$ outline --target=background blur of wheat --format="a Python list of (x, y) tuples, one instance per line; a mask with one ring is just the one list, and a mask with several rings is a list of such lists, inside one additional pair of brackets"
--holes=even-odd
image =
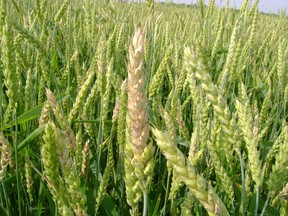
[(0, 215), (210, 215), (288, 215), (288, 124), (288, 19), (283, 15), (267, 15), (259, 13), (256, 3), (249, 8), (249, 0), (244, 0), (240, 11), (216, 7), (213, 0), (206, 7), (201, 0), (196, 6), (157, 4), (150, 0), (140, 4), (102, 1), (2, 0), (0, 10), (0, 153)]

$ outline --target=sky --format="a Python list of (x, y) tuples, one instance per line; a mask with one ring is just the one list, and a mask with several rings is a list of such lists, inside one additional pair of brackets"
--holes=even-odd
[[(260, 0), (259, 6), (259, 10), (263, 12), (269, 13), (271, 13), (269, 12), (278, 14), (279, 9), (286, 9), (286, 13), (288, 13), (288, 0)], [(243, 0), (230, 0), (230, 6), (232, 7), (237, 6), (235, 7), (240, 8), (241, 4), (242, 4)], [(174, 3), (186, 3), (191, 4), (191, 2), (195, 3), (198, 1), (196, 0), (173, 0)], [(225, 6), (226, 2), (226, 0), (215, 0), (215, 2), (217, 5), (221, 5)], [(205, 0), (205, 2), (209, 2), (209, 0)], [(254, 2), (256, 0), (252, 1)]]

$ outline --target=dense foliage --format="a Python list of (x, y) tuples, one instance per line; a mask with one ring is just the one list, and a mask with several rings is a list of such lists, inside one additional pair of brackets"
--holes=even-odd
[(205, 215), (288, 215), (287, 199), (288, 195), (288, 117), (288, 19), (283, 13), (276, 16), (261, 14), (258, 10), (258, 1), (252, 5), (249, 0), (244, 0), (240, 10), (217, 7), (212, 0), (205, 6), (201, 0), (195, 5), (154, 4), (153, 0), (142, 3), (124, 3), (111, 1), (33, 0), (1, 0), (0, 17), (0, 145), (0, 215)]

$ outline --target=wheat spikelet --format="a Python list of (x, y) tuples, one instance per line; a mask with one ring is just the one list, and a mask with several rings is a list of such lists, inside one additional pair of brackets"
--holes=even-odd
[[(177, 194), (179, 191), (184, 185), (182, 181), (180, 179), (177, 172), (173, 169), (172, 170), (172, 174), (173, 173), (171, 185), (169, 193), (169, 198), (171, 202), (171, 209), (175, 208), (176, 204), (175, 203), (177, 196)], [(173, 168), (173, 164), (169, 161), (169, 163), (171, 163), (172, 168)], [(167, 162), (168, 164), (168, 161)]]
[(65, 188), (63, 179), (61, 178), (60, 177), (59, 167), (59, 163), (55, 149), (56, 147), (55, 138), (54, 134), (53, 127), (55, 127), (53, 122), (49, 121), (46, 126), (45, 129), (43, 137), (44, 143), (41, 149), (41, 155), (44, 167), (44, 174), (47, 179), (47, 184), (50, 191), (52, 195), (54, 200), (57, 204), (58, 210), (63, 216), (65, 212), (68, 216), (73, 214), (68, 203), (68, 199), (67, 194), (64, 189)]
[(136, 154), (142, 154), (146, 145), (148, 139), (149, 133), (149, 128), (147, 118), (146, 104), (145, 85), (145, 77), (143, 56), (144, 52), (144, 33), (138, 30), (135, 35), (131, 46), (129, 51), (129, 55), (130, 63), (128, 67), (128, 80), (127, 84), (128, 98), (128, 114), (127, 116), (131, 129), (129, 129), (131, 134), (131, 142), (133, 150)]
[(127, 103), (127, 101), (126, 86), (127, 82), (125, 79), (122, 83), (121, 87), (121, 91), (119, 97), (119, 111), (117, 129), (117, 140), (119, 147), (119, 152), (121, 159), (124, 155), (125, 144), (126, 136), (125, 138), (126, 122)]
[(19, 24), (15, 22), (11, 24), (13, 25), (13, 27), (20, 33), (23, 38), (25, 38), (38, 49), (41, 54), (42, 55), (46, 58), (50, 57), (49, 56), (42, 41), (34, 35), (28, 30)]
[(27, 192), (29, 196), (30, 202), (34, 201), (33, 200), (33, 196), (32, 192), (33, 188), (33, 183), (32, 172), (30, 163), (31, 163), (28, 153), (28, 151), (26, 151), (25, 154), (25, 172), (26, 188)]
[(114, 156), (112, 146), (112, 142), (110, 142), (108, 148), (108, 154), (107, 163), (102, 179), (99, 187), (97, 193), (96, 202), (96, 206), (95, 208), (96, 214), (98, 210), (106, 192), (106, 190), (108, 186), (110, 177), (113, 170), (114, 159), (113, 158)]
[(192, 166), (196, 167), (198, 162), (199, 162), (200, 158), (201, 158), (204, 151), (204, 149), (202, 148), (197, 151), (197, 147), (199, 146), (199, 138), (198, 127), (196, 127), (192, 134), (190, 144), (188, 156), (188, 159)]
[[(128, 66), (128, 77), (127, 86), (128, 100), (126, 120), (126, 126), (127, 124), (126, 133), (125, 158), (125, 177), (127, 200), (128, 204), (132, 207), (132, 212), (138, 211), (136, 205), (140, 198), (137, 192), (139, 193), (140, 186), (138, 177), (135, 171), (136, 166), (141, 166), (139, 170), (143, 172), (139, 174), (143, 179), (143, 173), (144, 165), (142, 160), (141, 162), (141, 156), (147, 144), (149, 133), (149, 129), (146, 108), (145, 82), (144, 63), (144, 33), (138, 28), (133, 38), (129, 51), (129, 58), (130, 62)], [(143, 185), (141, 187), (143, 190)]]
[(277, 67), (277, 73), (280, 85), (281, 90), (281, 94), (284, 94), (285, 89), (287, 82), (287, 78), (286, 73), (284, 67), (285, 67), (284, 58), (285, 60), (284, 47), (285, 47), (283, 39), (282, 41), (281, 39), (278, 45), (278, 50)]
[(281, 199), (287, 199), (288, 195), (288, 182), (283, 188), (280, 193), (276, 196), (274, 200), (272, 202), (274, 206), (276, 203), (277, 202)]
[(185, 70), (181, 70), (179, 76), (177, 77), (177, 81), (175, 85), (176, 87), (176, 94), (179, 95), (181, 91), (182, 90), (186, 79), (187, 71)]
[(97, 83), (99, 90), (101, 98), (104, 94), (105, 87), (106, 65), (105, 67), (106, 59), (106, 53), (105, 38), (102, 34), (98, 44), (97, 51), (97, 73)]
[[(130, 143), (126, 143), (125, 148), (125, 156), (124, 160), (125, 174), (124, 181), (125, 179), (126, 193), (126, 198), (128, 205), (132, 208), (130, 212), (132, 214), (130, 215), (134, 215), (138, 212), (137, 204), (141, 199), (141, 189), (140, 189), (138, 180), (134, 171), (134, 168), (132, 164), (133, 156), (134, 156), (131, 145)], [(126, 130), (126, 134), (128, 134)]]
[(233, 183), (227, 172), (224, 167), (221, 161), (217, 152), (217, 147), (216, 142), (218, 141), (217, 139), (217, 135), (218, 137), (220, 131), (219, 129), (219, 125), (216, 123), (213, 128), (211, 134), (211, 142), (208, 138), (207, 142), (207, 146), (209, 151), (209, 154), (213, 163), (214, 168), (217, 176), (219, 178), (222, 185), (224, 189), (232, 203), (233, 205), (234, 198), (234, 194)]
[(0, 136), (1, 152), (1, 156), (0, 163), (1, 167), (0, 168), (0, 182), (5, 176), (5, 174), (7, 167), (11, 160), (11, 154), (9, 146), (10, 145), (8, 140), (6, 139), (2, 133), (3, 132), (0, 132)]
[(89, 69), (87, 73), (87, 77), (83, 84), (78, 93), (74, 105), (73, 103), (73, 107), (69, 114), (68, 121), (69, 122), (71, 123), (74, 118), (78, 112), (80, 107), (84, 102), (84, 100), (91, 84), (93, 81), (95, 74), (94, 67), (93, 63), (90, 69)]
[(247, 40), (239, 58), (239, 65), (240, 71), (238, 74), (238, 79), (239, 77), (242, 81), (243, 79), (243, 73), (244, 73), (247, 62), (247, 61), (249, 54), (249, 50), (250, 50), (252, 45), (255, 38), (256, 32), (257, 22), (259, 14), (258, 9), (257, 7), (254, 7), (257, 3), (255, 3), (255, 4), (252, 9), (251, 8), (251, 13), (253, 13), (253, 17), (251, 29), (248, 40)]
[(112, 72), (113, 68), (114, 60), (115, 59), (111, 58), (108, 65), (107, 70), (107, 74), (106, 76), (107, 78), (105, 91), (102, 98), (101, 103), (101, 112), (102, 130), (104, 134), (105, 132), (105, 122), (108, 116), (109, 108), (109, 104), (111, 95), (112, 87), (111, 81), (112, 77)]
[(207, 211), (209, 215), (217, 215), (218, 213), (221, 215), (229, 215), (226, 208), (217, 195), (211, 185), (208, 184), (204, 178), (196, 173), (195, 169), (188, 163), (187, 165), (185, 157), (174, 144), (169, 141), (169, 136), (168, 136), (156, 129), (151, 129), (156, 138), (157, 144), (165, 156), (167, 160), (169, 160), (173, 165), (174, 170), (178, 174), (180, 179), (184, 182), (192, 193), (199, 201), (204, 207)]
[(181, 111), (182, 110), (181, 107), (179, 100), (178, 103), (176, 115), (176, 122), (178, 123), (179, 127), (179, 131), (181, 135), (182, 135), (185, 140), (189, 140), (190, 138), (189, 131), (187, 127), (186, 128), (186, 124), (182, 117), (183, 115)]
[(25, 104), (25, 110), (27, 111), (32, 107), (33, 101), (32, 103), (33, 89), (33, 84), (32, 82), (33, 78), (31, 68), (29, 68), (27, 73), (25, 89), (25, 93), (23, 94), (25, 94), (24, 98)]
[(83, 193), (80, 185), (81, 185), (79, 177), (76, 168), (77, 168), (76, 163), (76, 162), (71, 156), (67, 147), (65, 138), (62, 137), (66, 137), (65, 130), (64, 132), (59, 129), (58, 129), (53, 123), (52, 128), (54, 132), (56, 145), (56, 152), (57, 152), (60, 165), (63, 175), (66, 187), (68, 192), (70, 205), (76, 215), (80, 215), (82, 216), (86, 215), (87, 210), (85, 209), (87, 208), (86, 203), (86, 197)]
[(283, 129), (284, 135), (284, 139), (282, 143), (280, 143), (279, 147), (279, 151), (277, 155), (275, 157), (275, 163), (272, 167), (272, 170), (269, 176), (267, 183), (270, 192), (272, 197), (274, 197), (279, 193), (279, 189), (285, 180), (287, 180), (287, 176), (288, 158), (287, 160), (288, 148), (287, 144), (288, 142), (288, 126), (286, 125)]
[(62, 130), (65, 135), (65, 141), (68, 148), (73, 151), (76, 151), (76, 147), (77, 147), (76, 143), (76, 139), (71, 127), (69, 123), (68, 122), (67, 118), (64, 114), (63, 112), (58, 105), (54, 96), (51, 91), (52, 90), (46, 89), (46, 94), (49, 104), (50, 105), (59, 124)]
[(70, 1), (71, 0), (66, 0), (61, 6), (57, 12), (54, 18), (55, 22), (59, 22), (63, 16), (65, 12), (68, 8)]
[[(141, 29), (137, 29), (133, 38), (129, 51), (128, 79), (127, 84), (128, 101), (127, 105), (126, 126), (126, 137), (125, 160), (125, 180), (126, 184), (127, 200), (133, 211), (134, 211), (136, 202), (138, 199), (134, 191), (133, 187), (140, 187), (143, 193), (147, 193), (149, 189), (149, 185), (151, 181), (154, 165), (153, 155), (155, 150), (152, 144), (147, 145), (149, 134), (148, 115), (146, 106), (147, 100), (145, 86), (146, 88), (146, 80), (144, 68), (144, 46), (145, 34)], [(133, 158), (132, 163), (128, 161), (132, 157)]]
[(18, 100), (19, 92), (18, 93), (19, 87), (16, 74), (16, 68), (14, 62), (15, 54), (14, 52), (15, 50), (13, 42), (12, 34), (12, 30), (10, 24), (6, 18), (5, 20), (5, 24), (3, 27), (3, 44), (4, 48), (2, 49), (3, 51), (3, 67), (4, 83), (7, 89), (6, 94), (9, 99), (8, 107), (6, 108), (3, 123), (4, 121), (4, 124), (8, 122), (12, 115), (13, 110), (16, 106)]
[(263, 128), (264, 127), (267, 120), (266, 117), (267, 119), (269, 109), (271, 106), (271, 99), (272, 93), (271, 84), (271, 80), (270, 83), (268, 91), (265, 97), (261, 108), (259, 120), (260, 126)]
[[(225, 153), (227, 161), (233, 161), (232, 157), (233, 147), (237, 152), (240, 147), (240, 141), (239, 132), (235, 120), (232, 116), (226, 101), (224, 97), (220, 94), (218, 86), (214, 85), (210, 76), (205, 69), (203, 64), (197, 55), (188, 48), (186, 48), (184, 52), (185, 56), (185, 61), (187, 70), (191, 73), (195, 72), (195, 75), (199, 80), (201, 82), (201, 86), (212, 105), (215, 113), (221, 123), (221, 126), (227, 140), (225, 147)], [(193, 76), (189, 74), (189, 81), (194, 88), (195, 84), (193, 80)]]
[(161, 62), (156, 72), (152, 78), (149, 87), (149, 98), (151, 98), (156, 95), (156, 94), (160, 87), (162, 82), (162, 80), (165, 74), (166, 65), (168, 64), (168, 61), (171, 55), (172, 51), (172, 47), (170, 46), (167, 50), (164, 57)]
[(192, 191), (187, 191), (185, 195), (183, 203), (181, 205), (181, 215), (185, 216), (189, 216), (193, 214), (192, 213), (191, 209), (193, 205), (195, 202), (195, 198), (191, 192)]
[[(238, 22), (236, 22), (231, 35), (229, 46), (228, 54), (227, 59), (225, 63), (224, 67), (219, 76), (219, 77), (221, 80), (221, 89), (222, 91), (225, 89), (226, 85), (225, 81), (227, 80), (227, 75), (228, 77), (229, 72), (233, 65), (233, 61), (236, 61), (237, 59), (237, 55), (236, 57), (237, 52), (235, 52), (236, 44), (236, 38), (238, 31)], [(229, 80), (231, 80), (231, 77), (229, 77)]]
[(41, 113), (41, 114), (38, 121), (39, 123), (39, 127), (43, 126), (44, 125), (48, 122), (50, 113), (50, 109), (51, 109), (50, 105), (48, 101), (46, 101), (43, 106)]
[(218, 49), (218, 48), (223, 32), (224, 25), (223, 20), (223, 15), (222, 17), (220, 13), (219, 17), (220, 15), (219, 23), (220, 21), (220, 27), (218, 29), (215, 41), (213, 47), (211, 54), (211, 60), (213, 61), (215, 59)]
[(89, 145), (89, 139), (85, 144), (83, 149), (82, 152), (82, 159), (81, 174), (82, 175), (85, 177), (87, 177), (88, 172), (90, 155), (89, 156), (90, 152)]
[(176, 143), (176, 131), (174, 123), (171, 117), (166, 109), (164, 109), (161, 105), (160, 107), (160, 112), (163, 119), (165, 123), (165, 125), (169, 134), (170, 138), (171, 138), (172, 142)]
[(1, 1), (0, 17), (0, 42), (2, 39), (3, 30), (2, 32), (3, 29), (3, 25), (4, 27), (5, 23), (4, 21), (7, 13), (7, 0), (2, 0), (4, 1)]
[(242, 97), (241, 101), (237, 100), (236, 101), (236, 105), (237, 113), (239, 117), (239, 121), (238, 122), (242, 131), (243, 137), (245, 141), (247, 150), (248, 150), (248, 159), (249, 165), (251, 169), (252, 177), (258, 188), (262, 185), (263, 178), (260, 157), (260, 153), (257, 149), (258, 145), (258, 141), (256, 137), (254, 136), (253, 131), (253, 120), (250, 106), (249, 101), (244, 84), (243, 83), (240, 87), (241, 92), (241, 97)]

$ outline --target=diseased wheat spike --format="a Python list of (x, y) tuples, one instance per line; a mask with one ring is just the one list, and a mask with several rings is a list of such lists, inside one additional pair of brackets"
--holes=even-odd
[(44, 125), (48, 122), (50, 113), (50, 109), (51, 109), (50, 105), (48, 101), (46, 101), (43, 106), (41, 113), (41, 114), (38, 121), (39, 123), (39, 127), (43, 126)]
[(272, 202), (274, 206), (276, 203), (276, 202), (280, 200), (281, 199), (287, 199), (288, 195), (288, 183), (286, 183), (286, 184), (281, 191)]
[(76, 139), (71, 127), (69, 123), (68, 122), (67, 118), (64, 114), (63, 112), (58, 105), (56, 100), (51, 90), (47, 89), (46, 90), (46, 95), (49, 103), (60, 126), (65, 135), (65, 143), (70, 150), (75, 151), (76, 149)]
[(133, 151), (137, 154), (142, 154), (146, 146), (149, 134), (148, 118), (146, 109), (147, 103), (145, 92), (145, 87), (146, 83), (144, 67), (144, 34), (139, 28), (136, 32), (129, 50), (129, 57), (130, 63), (128, 66), (128, 80), (127, 84), (128, 98), (128, 113), (127, 118), (129, 122), (130, 126), (129, 131), (131, 134), (131, 142)]
[(32, 100), (33, 96), (33, 79), (31, 67), (30, 69), (29, 67), (26, 78), (25, 93), (25, 97), (24, 95), (25, 101), (25, 111), (27, 111), (31, 108), (33, 104)]
[(90, 155), (88, 154), (90, 153), (89, 148), (89, 139), (85, 144), (83, 149), (82, 152), (82, 159), (81, 174), (82, 175), (85, 177), (87, 177), (88, 172)]
[(0, 171), (0, 181), (5, 177), (5, 173), (8, 165), (10, 163), (11, 155), (10, 149), (9, 146), (9, 142), (4, 136), (1, 131), (0, 134), (0, 139), (1, 149), (1, 153), (0, 166), (1, 164)]
[[(146, 165), (148, 165), (151, 158), (149, 153), (146, 153), (146, 148), (147, 148), (154, 153), (154, 148), (150, 147), (150, 145), (147, 145), (149, 134), (148, 116), (147, 109), (146, 82), (146, 76), (144, 68), (144, 46), (145, 34), (141, 29), (137, 29), (130, 46), (129, 53), (128, 77), (127, 86), (128, 99), (127, 112), (127, 131), (129, 135), (127, 137), (127, 144), (131, 146), (134, 154), (133, 159), (133, 165), (135, 169), (135, 173), (140, 182), (140, 185), (143, 192), (147, 192), (148, 186), (146, 181), (148, 177), (143, 172), (145, 169)], [(149, 158), (144, 158), (147, 156)]]
[[(126, 120), (126, 134), (125, 157), (125, 177), (127, 200), (128, 204), (132, 207), (131, 213), (136, 214), (137, 208), (136, 204), (140, 199), (139, 194), (140, 184), (134, 167), (139, 165), (143, 172), (144, 165), (141, 156), (147, 144), (149, 133), (149, 129), (146, 108), (145, 82), (144, 61), (144, 34), (139, 28), (135, 34), (129, 49), (129, 58), (127, 88), (128, 98)], [(143, 176), (143, 173), (139, 175)]]
[(33, 180), (32, 175), (31, 164), (29, 163), (31, 163), (28, 152), (27, 150), (25, 153), (25, 172), (26, 188), (27, 192), (29, 196), (30, 202), (34, 201), (33, 200), (33, 196), (32, 192), (33, 188), (32, 185), (33, 187)]

